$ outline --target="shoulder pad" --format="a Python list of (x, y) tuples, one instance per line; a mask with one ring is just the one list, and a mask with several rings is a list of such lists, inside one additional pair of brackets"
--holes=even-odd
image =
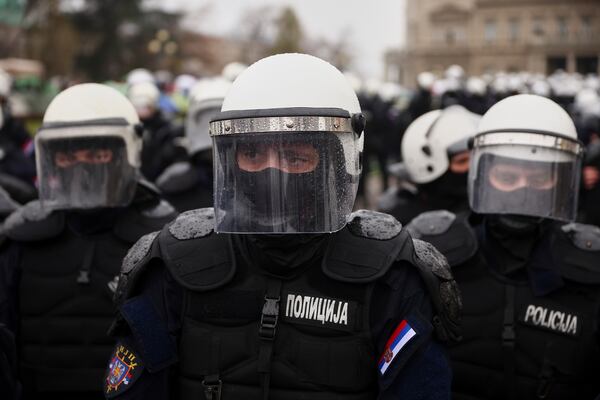
[(454, 279), (449, 265), (444, 256), (430, 243), (414, 238), (412, 242), (414, 250), (413, 265), (417, 267), (418, 271), (428, 290), (436, 312), (433, 321), (434, 326), (440, 340), (445, 341), (457, 341), (461, 339), (460, 324), (460, 320), (462, 305), (461, 295), (457, 284)]
[(129, 206), (118, 220), (114, 227), (115, 234), (121, 239), (134, 244), (139, 238), (147, 233), (160, 230), (163, 226), (172, 220), (177, 214), (174, 208), (165, 199), (160, 201), (149, 203), (144, 203), (141, 205), (133, 205)]
[(156, 184), (161, 191), (168, 194), (173, 194), (186, 191), (198, 185), (199, 176), (197, 170), (187, 161), (175, 163), (165, 169), (161, 175), (156, 180)]
[(161, 256), (176, 281), (186, 288), (195, 291), (207, 291), (220, 287), (227, 283), (233, 278), (236, 268), (235, 258), (230, 239), (230, 235), (214, 233), (214, 212), (212, 208), (205, 208), (182, 213), (175, 221), (163, 229), (159, 237)]
[(175, 238), (179, 240), (186, 240), (199, 238), (210, 235), (214, 231), (215, 222), (214, 209), (211, 207), (186, 211), (179, 215), (173, 223), (169, 227), (170, 234)]
[(415, 218), (408, 224), (406, 228), (410, 233), (413, 238), (420, 239), (432, 243), (437, 250), (442, 253), (452, 267), (457, 266), (468, 260), (476, 254), (478, 247), (478, 242), (476, 234), (468, 221), (469, 214), (455, 214), (445, 210), (424, 212)]
[(350, 219), (348, 223), (348, 230), (355, 235), (371, 239), (382, 240), (388, 240), (398, 235), (402, 229), (402, 225), (392, 215), (369, 210), (359, 210), (350, 214)]
[(444, 210), (436, 210), (422, 213), (413, 219), (409, 224), (407, 228), (413, 237), (418, 237), (426, 235), (440, 235), (448, 231), (451, 226), (456, 219), (456, 215), (450, 211)]
[(571, 240), (574, 245), (581, 250), (590, 251), (600, 251), (600, 228), (596, 226), (578, 223), (569, 223), (561, 227), (561, 229)]
[(597, 262), (600, 258), (600, 228), (595, 226), (576, 223), (570, 223), (560, 227), (560, 229), (555, 229), (551, 246), (553, 256), (559, 267), (562, 276), (570, 280), (586, 284), (600, 284), (600, 267)]
[(115, 304), (121, 304), (125, 299), (137, 277), (147, 263), (151, 248), (154, 241), (160, 232), (158, 231), (143, 235), (129, 250), (123, 260), (119, 277), (117, 288), (115, 291), (114, 300)]
[(43, 208), (37, 199), (21, 207), (11, 214), (5, 221), (3, 228), (4, 232), (8, 238), (19, 241), (36, 241), (48, 239), (56, 236), (63, 231), (65, 224), (64, 214), (59, 211), (52, 211), (47, 208)]
[(386, 274), (404, 248), (405, 244), (410, 238), (407, 232), (403, 231), (400, 224), (393, 217), (379, 213), (373, 213), (379, 216), (377, 220), (384, 226), (382, 230), (375, 225), (375, 219), (368, 217), (353, 220), (354, 228), (350, 224), (342, 230), (332, 234), (322, 264), (323, 272), (332, 279), (344, 282), (357, 283), (363, 283), (372, 282)]

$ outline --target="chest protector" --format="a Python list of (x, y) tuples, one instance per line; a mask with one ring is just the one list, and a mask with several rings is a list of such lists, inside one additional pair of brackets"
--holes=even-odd
[(439, 212), (423, 216), (409, 227), (412, 233), (432, 242), (452, 261), (454, 275), (463, 295), (463, 341), (452, 347), (450, 352), (454, 374), (453, 399), (565, 399), (570, 398), (593, 399), (600, 390), (597, 374), (600, 357), (598, 341), (598, 314), (600, 307), (600, 267), (600, 232), (588, 226), (573, 224), (554, 228), (540, 243), (530, 262), (530, 267), (543, 267), (559, 275), (562, 280), (561, 287), (542, 296), (535, 296), (527, 279), (513, 280), (497, 273), (493, 265), (496, 261), (482, 243), (484, 232), (476, 234), (464, 216), (451, 216), (447, 213)]
[(132, 207), (121, 215), (113, 229), (93, 234), (77, 234), (66, 224), (64, 212), (44, 213), (37, 202), (28, 205), (11, 216), (7, 222), (7, 236), (18, 244), (20, 251), (19, 266), (20, 276), (18, 292), (20, 325), (18, 334), (21, 372), (21, 379), (25, 387), (39, 392), (100, 391), (106, 362), (114, 343), (106, 334), (114, 315), (112, 301), (121, 262), (131, 244), (138, 238), (140, 233), (158, 229), (172, 216), (172, 209), (166, 213), (155, 211), (150, 218), (147, 210), (142, 213)]
[[(185, 288), (179, 348), (179, 398), (184, 399), (352, 399), (375, 399), (377, 391), (376, 353), (370, 333), (369, 317), (371, 297), (375, 283), (394, 265), (404, 262), (416, 265), (412, 240), (396, 220), (388, 215), (370, 212), (357, 212), (347, 227), (329, 237), (324, 257), (293, 276), (283, 279), (266, 274), (264, 269), (242, 258), (232, 235), (212, 233), (212, 208), (185, 212), (172, 224), (161, 232), (149, 253), (157, 257), (157, 251), (176, 281)], [(136, 270), (123, 266), (129, 272), (123, 282), (132, 282)]]

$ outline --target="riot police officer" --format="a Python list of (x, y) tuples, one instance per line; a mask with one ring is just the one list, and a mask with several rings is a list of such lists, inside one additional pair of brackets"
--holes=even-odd
[(10, 101), (12, 80), (9, 74), (0, 69), (0, 186), (6, 190), (14, 200), (20, 203), (24, 203), (37, 197), (37, 193), (33, 185), (36, 177), (35, 162), (33, 155), (33, 145), (31, 137), (21, 122), (12, 116)]
[(137, 132), (138, 119), (132, 104), (117, 91), (104, 85), (82, 84), (67, 89), (52, 101), (45, 114), (42, 127), (36, 136), (36, 156), (39, 169), (40, 200), (29, 203), (9, 216), (4, 225), (5, 240), (0, 250), (0, 320), (17, 336), (20, 373), (25, 399), (78, 398), (101, 397), (103, 366), (114, 343), (106, 334), (113, 314), (111, 302), (122, 259), (131, 245), (143, 235), (159, 228), (174, 216), (173, 208), (159, 198), (155, 188), (139, 180), (139, 156), (141, 140)]
[(448, 398), (449, 370), (435, 335), (448, 340), (458, 338), (457, 321), (460, 306), (451, 273), (437, 251), (425, 242), (412, 240), (398, 222), (389, 215), (364, 210), (350, 214), (357, 191), (364, 123), (357, 98), (343, 75), (331, 65), (315, 57), (301, 54), (281, 54), (258, 61), (237, 77), (223, 103), (222, 110), (210, 123), (214, 152), (215, 207), (187, 211), (160, 231), (144, 237), (131, 249), (124, 262), (116, 296), (119, 314), (112, 332), (120, 338), (108, 365), (104, 390), (107, 398), (256, 399), (360, 399), (409, 397), (418, 398)]
[(212, 144), (208, 131), (209, 126), (208, 122), (220, 111), (223, 100), (232, 82), (221, 77), (201, 79), (192, 89), (190, 95), (190, 104), (186, 120), (185, 133), (187, 141), (187, 148), (189, 156), (187, 160), (178, 162), (168, 167), (156, 180), (156, 184), (169, 202), (180, 212), (186, 211), (196, 208), (211, 207), (213, 202)]
[(577, 139), (575, 127), (567, 113), (551, 100), (533, 95), (516, 95), (500, 101), (483, 116), (474, 141), (468, 189), (472, 214), (457, 214), (446, 211), (435, 211), (423, 214), (410, 223), (409, 230), (417, 236), (432, 242), (447, 256), (463, 295), (463, 341), (450, 350), (454, 375), (453, 394), (456, 399), (563, 399), (567, 398), (592, 399), (600, 392), (597, 370), (600, 354), (598, 343), (600, 230), (593, 226), (571, 223), (575, 216), (583, 145)]
[(163, 115), (159, 107), (160, 92), (154, 83), (146, 82), (141, 82), (131, 86), (128, 91), (128, 97), (134, 106), (143, 125), (143, 143), (141, 157), (141, 171), (144, 177), (153, 182), (170, 165), (178, 161), (184, 160), (186, 155), (185, 149), (177, 142), (182, 138), (184, 133), (182, 127), (175, 125)]
[(379, 210), (390, 214), (403, 223), (408, 223), (416, 216), (428, 210), (445, 209), (456, 211), (468, 209), (467, 192), (467, 176), (469, 164), (468, 140), (475, 135), (480, 116), (470, 112), (461, 106), (456, 105), (442, 110), (430, 111), (417, 119), (407, 129), (402, 140), (401, 150), (407, 179), (412, 185), (400, 185), (387, 191), (381, 196), (378, 206)]

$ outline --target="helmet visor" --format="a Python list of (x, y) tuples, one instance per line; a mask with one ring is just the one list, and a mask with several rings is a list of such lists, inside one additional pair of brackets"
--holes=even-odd
[(186, 124), (186, 135), (188, 139), (189, 147), (189, 153), (192, 154), (205, 150), (210, 149), (213, 144), (209, 135), (209, 123), (214, 117), (220, 113), (222, 101), (219, 100), (210, 104), (205, 104), (201, 106), (193, 107), (188, 113)]
[(216, 231), (234, 233), (320, 233), (337, 231), (343, 227), (352, 210), (358, 184), (358, 176), (349, 174), (346, 162), (345, 152), (357, 146), (356, 135), (350, 132), (342, 133), (320, 132), (283, 132), (279, 133), (251, 133), (214, 136), (214, 189), (215, 211), (217, 216)]
[(121, 137), (107, 136), (98, 137), (77, 137), (44, 139), (39, 137), (37, 141), (36, 155), (38, 164), (40, 199), (43, 206), (55, 209), (86, 209), (106, 207), (118, 207), (128, 205), (133, 198), (137, 179), (137, 170), (128, 163), (125, 141)]
[(498, 144), (493, 146), (475, 147), (472, 154), (468, 183), (469, 200), (471, 207), (475, 212), (483, 214), (508, 214), (529, 216), (568, 221), (574, 219), (576, 215), (581, 164), (581, 157), (579, 153), (553, 148), (537, 146), (533, 144)]

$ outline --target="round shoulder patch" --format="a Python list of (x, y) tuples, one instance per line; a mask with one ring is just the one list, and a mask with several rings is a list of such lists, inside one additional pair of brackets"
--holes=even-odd
[(209, 235), (214, 230), (215, 224), (215, 220), (214, 209), (211, 207), (187, 211), (179, 215), (173, 223), (169, 227), (169, 231), (172, 236), (179, 240), (186, 240), (199, 238)]
[(600, 251), (600, 228), (596, 226), (577, 223), (569, 223), (561, 227), (561, 230), (570, 238), (572, 242), (577, 248), (588, 251)]
[(413, 243), (416, 255), (422, 263), (430, 267), (431, 271), (437, 276), (445, 280), (452, 280), (453, 278), (449, 265), (446, 259), (431, 243), (417, 239), (413, 239)]
[(388, 240), (393, 238), (401, 232), (403, 225), (392, 216), (388, 214), (367, 210), (359, 210), (350, 214), (350, 220), (348, 224), (348, 229), (355, 235), (378, 240)]
[(161, 231), (157, 231), (145, 235), (140, 238), (129, 250), (125, 257), (124, 257), (121, 269), (121, 273), (128, 274), (134, 267), (138, 263), (146, 256), (153, 242), (160, 232)]
[(407, 229), (413, 237), (420, 237), (428, 235), (440, 235), (444, 233), (449, 229), (456, 219), (456, 215), (449, 211), (445, 210), (436, 210), (422, 213), (416, 217), (407, 225)]

